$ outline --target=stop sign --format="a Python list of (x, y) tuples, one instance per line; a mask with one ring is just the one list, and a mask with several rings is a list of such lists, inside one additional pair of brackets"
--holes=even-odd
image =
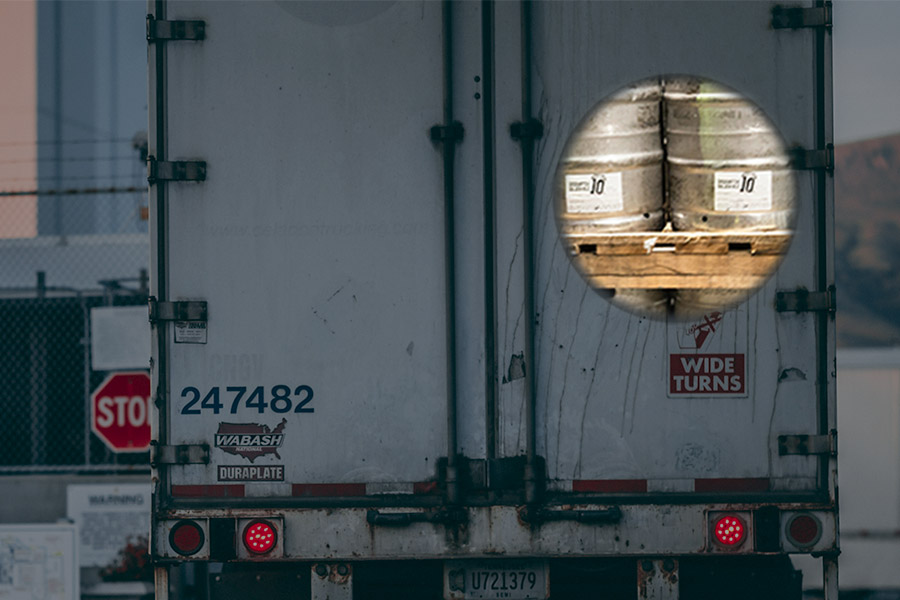
[(148, 374), (144, 372), (115, 373), (107, 377), (91, 396), (91, 427), (93, 432), (104, 441), (109, 448), (115, 452), (142, 452), (148, 450), (151, 436), (150, 421), (150, 379)]

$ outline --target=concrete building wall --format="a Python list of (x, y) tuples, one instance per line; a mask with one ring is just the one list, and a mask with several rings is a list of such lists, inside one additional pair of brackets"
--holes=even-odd
[(0, 496), (7, 500), (0, 503), (0, 523), (52, 523), (67, 517), (67, 502), (66, 489), (69, 484), (118, 484), (133, 483), (150, 484), (149, 473), (134, 475), (38, 475), (6, 476), (0, 477)]
[(895, 568), (900, 560), (900, 348), (846, 349), (838, 353), (839, 435), (839, 476), (841, 495), (841, 586), (843, 590), (862, 589), (888, 589), (900, 591), (900, 572)]
[[(92, 1), (41, 1), (37, 6), (37, 28), (38, 176), (42, 189), (77, 189), (140, 186), (144, 184), (144, 166), (131, 140), (147, 126), (147, 84), (145, 24), (145, 4), (140, 2)], [(68, 196), (41, 195), (38, 204), (38, 231), (40, 235), (60, 235), (130, 233), (146, 231), (146, 223), (140, 219), (141, 191), (133, 194), (91, 194)]]

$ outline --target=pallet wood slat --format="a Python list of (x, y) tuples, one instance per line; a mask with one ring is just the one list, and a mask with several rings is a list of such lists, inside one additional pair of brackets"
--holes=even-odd
[(598, 288), (679, 289), (751, 289), (760, 286), (779, 264), (790, 243), (791, 232), (682, 232), (663, 231), (659, 232), (624, 233), (572, 237), (568, 238), (568, 249), (578, 269)]

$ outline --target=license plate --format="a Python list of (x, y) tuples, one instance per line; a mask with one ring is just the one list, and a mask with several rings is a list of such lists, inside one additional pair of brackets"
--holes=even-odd
[(544, 600), (549, 597), (549, 586), (548, 567), (546, 561), (492, 561), (450, 561), (444, 563), (444, 599), (449, 600)]

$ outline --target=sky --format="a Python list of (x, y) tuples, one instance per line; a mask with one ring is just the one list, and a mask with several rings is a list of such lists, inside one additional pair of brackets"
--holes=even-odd
[(887, 135), (900, 132), (900, 0), (838, 0), (834, 3), (833, 52), (835, 140), (838, 144)]

